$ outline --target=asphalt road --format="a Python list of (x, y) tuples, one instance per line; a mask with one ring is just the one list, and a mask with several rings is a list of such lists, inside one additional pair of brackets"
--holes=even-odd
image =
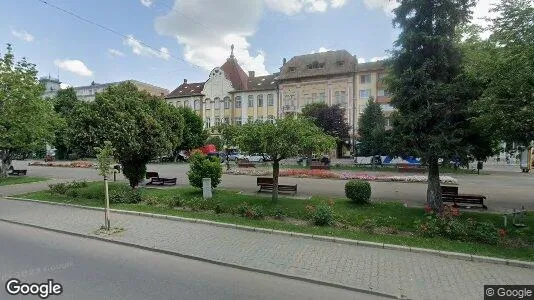
[[(460, 193), (473, 194), (484, 194), (487, 198), (486, 203), (490, 211), (504, 211), (512, 209), (518, 209), (524, 206), (530, 210), (534, 210), (534, 173), (522, 173), (517, 170), (513, 171), (506, 167), (500, 166), (497, 171), (490, 171), (490, 175), (480, 175), (446, 174), (458, 179)], [(373, 199), (384, 201), (400, 201), (412, 206), (423, 206), (426, 200), (426, 184), (419, 183), (371, 182)], [(307, 197), (314, 195), (321, 195), (337, 197), (344, 197), (344, 187), (345, 181), (339, 180), (311, 179), (282, 177), (279, 181), (283, 184), (298, 184), (298, 196)], [(28, 166), (28, 176), (40, 176), (53, 178), (61, 180), (96, 180), (101, 179), (94, 169), (44, 167), (38, 167)], [(179, 185), (189, 185), (187, 178), (188, 164), (149, 164), (146, 168), (150, 171), (156, 171), (163, 177), (177, 177)], [(239, 190), (248, 193), (255, 193), (257, 189), (255, 176), (224, 175), (220, 187), (223, 188)], [(17, 194), (40, 189), (46, 189), (48, 183), (38, 183), (27, 185), (0, 187), (0, 194), (9, 195)], [(372, 175), (388, 175), (384, 172), (358, 171), (356, 172)], [(123, 180), (123, 175), (119, 174), (117, 178)], [(392, 173), (391, 175), (399, 175), (399, 173)]]
[(49, 297), (48, 299), (208, 299), (383, 299), (375, 296), (283, 278), (225, 267), (211, 264), (89, 239), (79, 238), (24, 226), (1, 222), (0, 227), (0, 276), (1, 284), (0, 299), (40, 299), (36, 296), (9, 296), (5, 289), (5, 282), (11, 278), (17, 278), (24, 282), (45, 282), (49, 278), (63, 285), (63, 295)]

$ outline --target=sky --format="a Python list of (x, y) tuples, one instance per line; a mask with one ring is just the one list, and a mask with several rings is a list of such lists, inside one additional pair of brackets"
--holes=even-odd
[[(210, 70), (223, 64), (230, 54), (230, 45), (235, 45), (235, 56), (245, 71), (254, 71), (259, 75), (270, 74), (279, 71), (283, 58), (315, 52), (344, 49), (357, 56), (360, 61), (370, 61), (386, 57), (398, 33), (392, 26), (392, 10), (395, 6), (395, 1), (385, 0), (94, 0), (90, 1), (56, 0), (0, 0), (0, 54), (5, 53), (5, 44), (12, 43), (15, 56), (19, 58), (24, 57), (36, 65), (40, 76), (59, 77), (64, 86), (88, 85), (92, 82), (102, 83), (134, 79), (173, 90), (186, 79), (190, 82), (201, 82), (206, 81)], [(487, 16), (492, 3), (497, 0), (479, 0), (474, 10), (474, 22), (483, 25), (482, 17)], [(68, 11), (91, 22), (86, 22), (63, 11)]]

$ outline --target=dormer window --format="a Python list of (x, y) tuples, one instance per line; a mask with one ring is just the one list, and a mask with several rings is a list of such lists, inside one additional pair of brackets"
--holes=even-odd
[(344, 66), (345, 62), (345, 61), (340, 60), (336, 62), (336, 65), (339, 67)]
[(293, 72), (296, 71), (296, 67), (289, 67), (288, 71), (289, 69), (289, 72)]
[(324, 63), (320, 63), (316, 61), (312, 63), (307, 65), (307, 68), (311, 70), (312, 69), (320, 69), (324, 68)]

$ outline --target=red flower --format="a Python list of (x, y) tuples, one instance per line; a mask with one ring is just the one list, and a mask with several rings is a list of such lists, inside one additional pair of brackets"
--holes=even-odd
[(427, 202), (424, 207), (425, 214), (426, 213), (431, 213), (433, 211), (429, 204)]
[(503, 238), (507, 236), (507, 232), (506, 229), (501, 229), (503, 228), (499, 229), (498, 228), (498, 233), (501, 238)]

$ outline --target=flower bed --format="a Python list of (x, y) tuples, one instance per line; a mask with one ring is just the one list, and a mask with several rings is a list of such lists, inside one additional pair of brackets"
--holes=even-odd
[(54, 167), (75, 168), (90, 168), (94, 167), (94, 164), (90, 162), (84, 161), (76, 161), (68, 163), (47, 162), (44, 162), (37, 161), (29, 163), (30, 166), (35, 166)]
[[(312, 178), (327, 179), (352, 180), (377, 181), (386, 182), (414, 182), (423, 183), (427, 182), (427, 177), (419, 175), (401, 176), (377, 176), (359, 173), (347, 172), (338, 173), (326, 170), (289, 169), (280, 171), (280, 177)], [(226, 174), (237, 175), (261, 176), (272, 175), (272, 170), (244, 169), (233, 169), (225, 172)], [(455, 178), (448, 176), (440, 176), (441, 183), (453, 184), (457, 184), (457, 180)]]

